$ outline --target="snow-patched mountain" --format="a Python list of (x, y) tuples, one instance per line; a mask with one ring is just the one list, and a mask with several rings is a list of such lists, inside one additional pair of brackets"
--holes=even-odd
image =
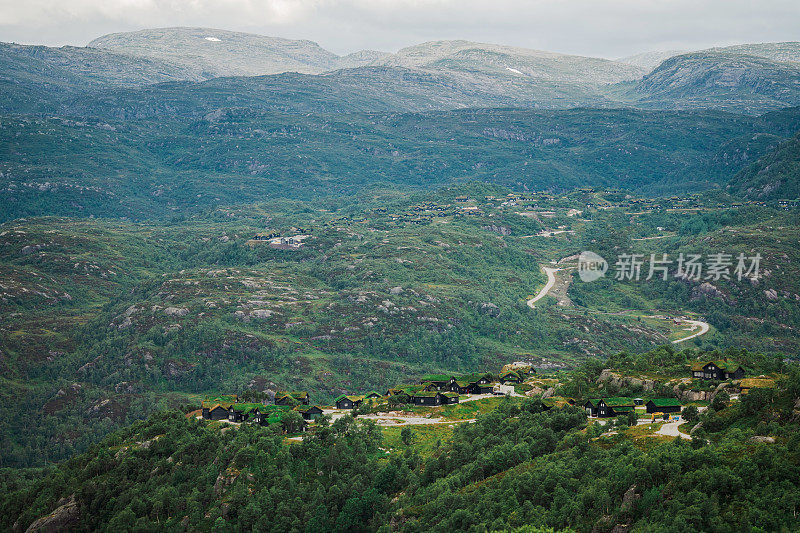
[(177, 27), (152, 29), (105, 35), (90, 42), (89, 47), (106, 49), (141, 57), (156, 59), (179, 65), (191, 70), (205, 79), (223, 76), (253, 76), (286, 72), (317, 73), (336, 68), (339, 56), (308, 40), (294, 40), (218, 29)]
[(460, 72), (467, 74), (501, 76), (523, 76), (543, 81), (600, 84), (612, 83), (640, 78), (647, 70), (634, 65), (598, 58), (572, 55), (493, 44), (456, 40), (428, 42), (405, 48), (381, 60), (382, 65), (442, 71)]

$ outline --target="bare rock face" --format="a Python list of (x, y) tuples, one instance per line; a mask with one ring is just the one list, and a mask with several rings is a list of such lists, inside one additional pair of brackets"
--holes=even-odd
[(511, 229), (507, 227), (503, 226), (491, 225), (483, 226), (482, 229), (496, 233), (505, 236), (511, 235)]
[(637, 486), (638, 485), (634, 484), (626, 491), (623, 497), (620, 510), (624, 512), (630, 511), (635, 503), (641, 496), (637, 492)]
[(188, 308), (168, 307), (164, 309), (164, 313), (170, 316), (174, 316), (181, 317), (186, 316), (189, 312)]
[(67, 500), (63, 499), (58, 502), (58, 506), (51, 513), (36, 520), (27, 528), (26, 533), (40, 532), (43, 533), (53, 533), (67, 530), (76, 525), (80, 517), (80, 510), (73, 493)]
[(775, 438), (770, 436), (754, 436), (750, 438), (750, 441), (754, 442), (765, 443), (775, 443)]
[(679, 390), (681, 389), (677, 385), (673, 389), (678, 399), (684, 402), (706, 401), (710, 401), (713, 397), (713, 392), (709, 391)]
[(402, 293), (403, 291), (402, 287), (398, 286), (390, 289), (390, 291), (389, 291), (391, 295), (398, 295)]
[(609, 369), (603, 369), (597, 380), (598, 383), (607, 383), (620, 389), (624, 385), (628, 385), (634, 387), (642, 387), (643, 390), (648, 391), (652, 391), (656, 385), (654, 380), (618, 375)]
[(765, 297), (769, 300), (773, 301), (778, 300), (779, 297), (777, 291), (774, 289), (769, 289), (764, 291)]
[(693, 301), (697, 300), (703, 297), (719, 299), (726, 301), (728, 301), (728, 299), (722, 291), (712, 284), (708, 282), (705, 282), (693, 288), (690, 299)]
[(238, 472), (232, 472), (229, 468), (225, 471), (220, 473), (217, 478), (213, 487), (215, 494), (219, 495), (223, 493), (229, 486), (233, 484), (238, 477)]

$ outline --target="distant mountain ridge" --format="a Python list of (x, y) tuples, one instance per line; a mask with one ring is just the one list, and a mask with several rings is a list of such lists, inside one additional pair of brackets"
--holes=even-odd
[(91, 41), (89, 47), (109, 50), (164, 61), (190, 69), (200, 78), (206, 79), (224, 76), (253, 76), (293, 71), (304, 73), (317, 73), (335, 68), (339, 56), (324, 49), (312, 41), (287, 39), (218, 29), (177, 27), (152, 29), (105, 35)]
[(549, 109), (580, 107), (637, 107), (649, 109), (719, 109), (739, 113), (755, 114), (800, 104), (800, 61), (800, 43), (763, 43), (711, 49), (668, 57), (649, 73), (648, 66), (672, 52), (649, 52), (618, 61), (461, 40), (434, 41), (411, 46), (394, 53), (365, 50), (340, 57), (311, 41), (287, 39), (205, 28), (163, 28), (107, 35), (94, 40), (89, 48), (55, 48), (0, 44), (0, 87), (3, 91), (0, 112), (129, 117), (152, 117), (181, 110), (189, 116), (199, 116), (223, 107), (240, 106), (284, 112), (394, 112), (507, 107)]
[(364, 49), (341, 57), (308, 40), (295, 40), (207, 28), (160, 28), (105, 35), (90, 42), (88, 46), (168, 62), (192, 71), (199, 78), (230, 76), (254, 76), (292, 72), (315, 74), (346, 68), (366, 66), (385, 66), (432, 70), (449, 70), (507, 76), (525, 76), (552, 81), (611, 83), (638, 78), (646, 72), (640, 67), (604, 59), (563, 54), (501, 45), (460, 40), (427, 42), (402, 49), (395, 54)]
[(704, 51), (680, 55), (668, 59), (637, 82), (632, 95), (639, 97), (638, 105), (662, 109), (713, 108), (737, 112), (758, 113), (766, 110), (800, 105), (800, 63), (774, 61), (764, 57), (723, 51)]

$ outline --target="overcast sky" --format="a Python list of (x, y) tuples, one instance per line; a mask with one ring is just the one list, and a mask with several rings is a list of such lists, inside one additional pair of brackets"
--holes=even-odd
[(408, 0), (0, 0), (0, 41), (54, 45), (84, 45), (101, 34), (154, 27), (197, 26), (244, 31), (282, 37), (309, 39), (340, 55), (360, 49), (394, 50), (420, 42), (441, 39), (462, 39), (613, 58), (648, 50), (693, 49), (737, 43), (800, 40), (800, 0)]

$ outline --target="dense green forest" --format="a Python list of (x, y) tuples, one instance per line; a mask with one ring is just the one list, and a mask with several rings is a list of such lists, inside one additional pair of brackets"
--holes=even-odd
[[(565, 192), (580, 186), (612, 187), (642, 195), (671, 195), (722, 187), (738, 170), (770, 151), (800, 128), (800, 109), (792, 108), (754, 117), (707, 111), (658, 112), (625, 109), (611, 110), (584, 109), (549, 111), (489, 109), (407, 114), (295, 114), (236, 107), (210, 108), (189, 119), (172, 105), (167, 116), (127, 120), (86, 109), (77, 115), (82, 118), (0, 115), (0, 199), (4, 206), (0, 220), (39, 215), (125, 217), (140, 221), (199, 214), (215, 207), (277, 199), (335, 202), (346, 198), (398, 192), (431, 191), (446, 184), (477, 180), (501, 185), (519, 191)], [(97, 98), (86, 105), (100, 106)]]
[(58, 507), (56, 515), (79, 529), (117, 531), (163, 529), (294, 531), (415, 531), (428, 530), (499, 531), (522, 527), (584, 531), (611, 531), (615, 526), (658, 531), (793, 530), (800, 526), (797, 519), (800, 437), (795, 401), (800, 393), (800, 371), (791, 364), (778, 388), (753, 391), (739, 399), (716, 402), (693, 422), (702, 426), (690, 440), (655, 436), (639, 437), (620, 420), (617, 431), (604, 434), (601, 426), (587, 423), (585, 412), (573, 407), (543, 411), (540, 399), (506, 399), (472, 423), (459, 424), (424, 446), (413, 429), (392, 452), (385, 451), (387, 435), (372, 422), (346, 416), (329, 425), (325, 422), (299, 442), (288, 442), (273, 429), (247, 426), (225, 430), (217, 424), (185, 418), (181, 412), (163, 412), (111, 435), (85, 453), (33, 476), (7, 469), (3, 480), (2, 527), (22, 528)]

